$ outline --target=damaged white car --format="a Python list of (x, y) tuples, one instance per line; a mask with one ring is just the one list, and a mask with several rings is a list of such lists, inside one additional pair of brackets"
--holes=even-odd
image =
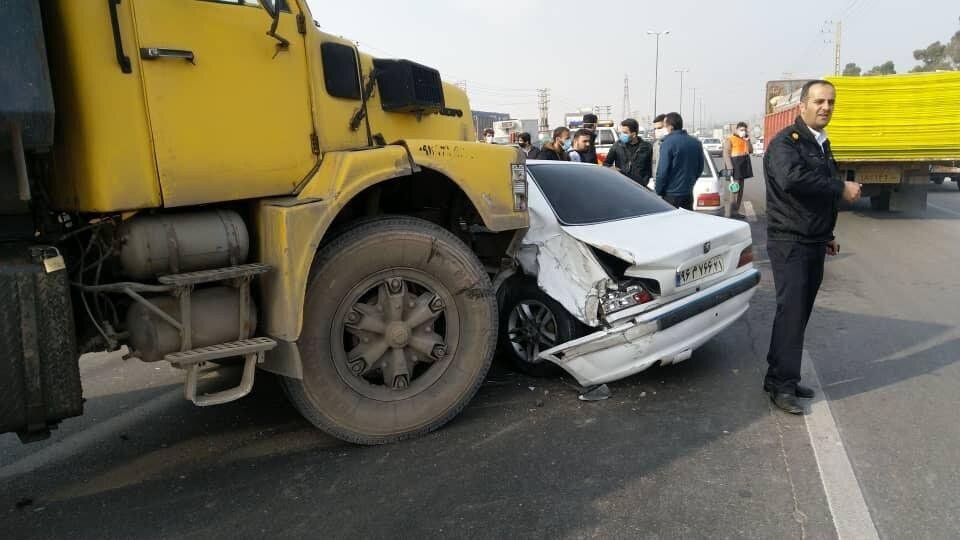
[(547, 375), (560, 366), (586, 387), (620, 379), (658, 364), (670, 364), (690, 358), (692, 352), (744, 315), (761, 276), (753, 266), (751, 233), (747, 223), (672, 208), (650, 191), (611, 169), (585, 164), (544, 161), (528, 161), (530, 227), (512, 247), (517, 264), (511, 276), (501, 275), (498, 293), (501, 309), (500, 345), (517, 368), (532, 375)]

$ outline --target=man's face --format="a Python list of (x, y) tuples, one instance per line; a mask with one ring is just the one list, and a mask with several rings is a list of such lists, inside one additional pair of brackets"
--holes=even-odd
[(800, 113), (803, 120), (808, 126), (818, 131), (824, 129), (830, 122), (835, 105), (835, 90), (832, 86), (824, 84), (818, 84), (809, 88), (807, 99), (801, 103), (801, 109)]
[(590, 145), (590, 140), (588, 136), (581, 136), (576, 138), (573, 148), (578, 151), (583, 151), (588, 149)]
[(663, 128), (664, 125), (662, 121), (660, 122), (654, 122), (652, 125), (652, 129), (655, 130)]
[(627, 126), (620, 126), (620, 133), (628, 136), (632, 141), (633, 137), (633, 134)]

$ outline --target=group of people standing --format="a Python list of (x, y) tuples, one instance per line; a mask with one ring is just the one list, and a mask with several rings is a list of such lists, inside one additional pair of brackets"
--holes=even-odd
[[(683, 119), (677, 112), (655, 117), (653, 125), (655, 139), (653, 144), (640, 137), (640, 126), (637, 120), (628, 118), (621, 122), (618, 140), (610, 148), (602, 165), (613, 168), (645, 187), (650, 188), (650, 182), (656, 172), (655, 192), (675, 207), (693, 210), (693, 187), (704, 167), (704, 156), (702, 146), (699, 140), (689, 135), (683, 128)], [(597, 163), (595, 144), (597, 116), (589, 114), (583, 117), (583, 127), (573, 132), (568, 127), (557, 127), (552, 134), (552, 139), (538, 149), (532, 144), (528, 132), (520, 135), (519, 145), (529, 159), (569, 161)]]

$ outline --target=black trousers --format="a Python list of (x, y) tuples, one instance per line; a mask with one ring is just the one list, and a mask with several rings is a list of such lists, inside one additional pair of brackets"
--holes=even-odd
[(692, 195), (681, 195), (677, 196), (673, 195), (664, 195), (664, 200), (676, 208), (680, 208), (689, 210), (693, 210), (693, 199)]
[(817, 294), (823, 278), (826, 243), (806, 243), (770, 240), (767, 245), (768, 253), (773, 272), (777, 304), (767, 361), (769, 365), (764, 384), (764, 389), (793, 394), (800, 379), (801, 363), (805, 330), (811, 314)]

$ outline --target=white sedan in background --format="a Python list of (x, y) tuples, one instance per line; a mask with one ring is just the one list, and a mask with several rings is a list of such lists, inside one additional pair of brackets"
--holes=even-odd
[[(731, 195), (728, 186), (730, 181), (719, 174), (723, 163), (714, 160), (723, 159), (711, 155), (704, 147), (704, 166), (700, 176), (694, 185), (693, 194), (693, 209), (696, 211), (721, 216), (725, 215), (727, 206)], [(651, 179), (648, 187), (654, 191), (656, 187), (656, 179)]]
[(512, 253), (517, 267), (502, 273), (496, 281), (501, 312), (500, 345), (516, 368), (532, 375), (548, 375), (559, 366), (585, 387), (621, 379), (657, 364), (669, 364), (688, 359), (695, 350), (737, 320), (747, 309), (761, 275), (753, 266), (751, 233), (747, 223), (672, 208), (653, 193), (616, 171), (595, 165), (533, 160), (528, 162), (530, 228), (513, 244)]

